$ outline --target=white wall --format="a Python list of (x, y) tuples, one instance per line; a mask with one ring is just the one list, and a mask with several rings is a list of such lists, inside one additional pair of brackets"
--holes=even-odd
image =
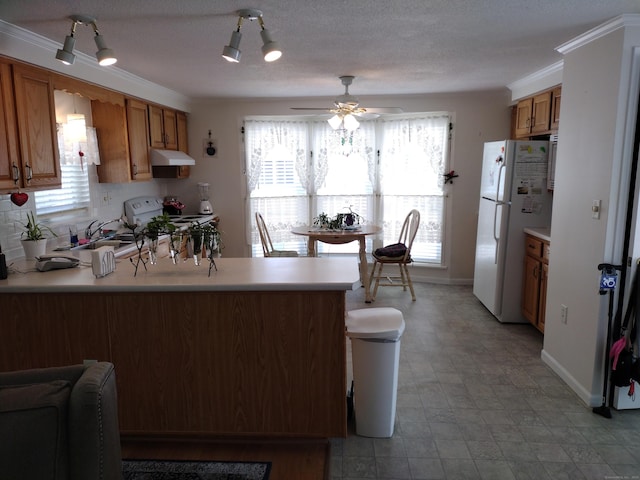
[[(593, 35), (582, 45), (568, 49), (564, 59), (563, 87), (554, 202), (543, 359), (591, 406), (601, 405), (604, 353), (606, 341), (608, 296), (599, 295), (599, 272), (596, 266), (602, 262), (621, 264), (622, 240), (631, 155), (629, 138), (633, 133), (637, 103), (637, 78), (632, 79), (633, 45), (640, 45), (640, 29), (637, 25), (625, 28), (610, 29), (601, 36)], [(592, 218), (591, 206), (594, 199), (602, 200), (602, 212), (599, 220)], [(561, 304), (568, 307), (567, 324), (562, 323), (560, 313)]]
[[(446, 237), (451, 248), (445, 252), (446, 269), (429, 269), (416, 274), (416, 278), (449, 283), (471, 283), (473, 276), (479, 185), (483, 142), (508, 138), (510, 129), (509, 91), (498, 91), (443, 95), (376, 97), (361, 97), (362, 105), (391, 106), (401, 107), (406, 112), (437, 111), (449, 111), (455, 114), (451, 167), (460, 176), (448, 187), (449, 197)], [(241, 129), (243, 117), (253, 115), (292, 115), (290, 107), (299, 106), (327, 107), (332, 99), (259, 99), (205, 100), (193, 104), (189, 118), (190, 152), (197, 162), (188, 181), (175, 181), (168, 188), (186, 204), (188, 209), (197, 209), (197, 196), (196, 181), (210, 182), (214, 210), (222, 217), (221, 226), (225, 246), (224, 256), (249, 256), (249, 251), (246, 238), (244, 163)], [(203, 146), (210, 129), (219, 151), (213, 159), (203, 154)]]

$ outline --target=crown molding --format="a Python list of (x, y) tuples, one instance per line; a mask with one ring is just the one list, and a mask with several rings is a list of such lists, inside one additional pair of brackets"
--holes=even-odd
[(557, 62), (509, 84), (506, 86), (512, 93), (512, 101), (525, 97), (562, 83), (562, 79), (564, 59)]
[(103, 67), (99, 65), (94, 57), (79, 51), (73, 51), (77, 58), (72, 66), (66, 66), (54, 58), (58, 48), (62, 48), (60, 44), (40, 35), (0, 19), (0, 49), (3, 55), (82, 80), (144, 99), (185, 111), (190, 109), (190, 99), (185, 95), (144, 79), (115, 66)]
[(555, 50), (564, 55), (574, 50), (592, 42), (617, 30), (623, 28), (640, 26), (640, 14), (623, 14), (602, 24), (567, 42), (555, 48)]

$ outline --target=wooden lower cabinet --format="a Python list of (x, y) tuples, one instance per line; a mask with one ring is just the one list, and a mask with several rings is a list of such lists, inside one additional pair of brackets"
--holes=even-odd
[(75, 364), (87, 358), (114, 362), (117, 380), (120, 427), (122, 435), (212, 437), (227, 436), (306, 437), (346, 437), (346, 384), (345, 291), (202, 291), (194, 292), (141, 292), (53, 293), (0, 294), (3, 310), (0, 326), (5, 347), (0, 350), (0, 371)]
[(546, 241), (531, 235), (525, 235), (525, 252), (523, 274), (523, 285), (521, 305), (521, 309), (523, 316), (537, 328), (544, 333), (545, 316), (549, 250), (550, 244)]

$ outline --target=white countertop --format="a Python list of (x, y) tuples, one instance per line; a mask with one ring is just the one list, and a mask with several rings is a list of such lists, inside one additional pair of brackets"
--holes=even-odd
[(524, 227), (524, 233), (529, 234), (536, 237), (551, 243), (551, 232), (550, 227)]
[(221, 291), (352, 290), (360, 286), (359, 268), (356, 257), (326, 258), (299, 257), (281, 258), (219, 258), (215, 260), (217, 271), (212, 268), (209, 276), (209, 261), (205, 259), (200, 266), (195, 266), (192, 258), (175, 266), (169, 258), (160, 259), (156, 265), (147, 264), (147, 270), (140, 264), (136, 277), (134, 266), (128, 259), (116, 260), (116, 271), (104, 277), (96, 278), (93, 274), (87, 251), (81, 255), (80, 267), (38, 273), (33, 260), (17, 260), (10, 265), (8, 279), (0, 281), (0, 293), (39, 292), (89, 292), (104, 291), (117, 292), (148, 291)]

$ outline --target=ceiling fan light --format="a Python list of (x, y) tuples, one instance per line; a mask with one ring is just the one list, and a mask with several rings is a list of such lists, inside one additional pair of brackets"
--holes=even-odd
[(265, 61), (270, 62), (274, 61), (278, 59), (282, 56), (282, 52), (277, 42), (273, 41), (268, 30), (264, 28), (261, 32), (261, 35), (263, 42), (262, 52), (264, 56)]
[(75, 38), (71, 35), (66, 36), (64, 44), (62, 49), (58, 49), (56, 55), (56, 59), (60, 60), (63, 64), (68, 65), (72, 65), (75, 60), (75, 56), (73, 53), (75, 42)]
[(239, 50), (239, 46), (242, 35), (238, 30), (233, 30), (229, 45), (224, 46), (222, 55), (224, 59), (229, 62), (238, 63), (241, 57), (241, 51)]
[(349, 131), (353, 131), (357, 129), (359, 127), (359, 123), (356, 118), (351, 114), (349, 114), (344, 117), (343, 121), (345, 129)]
[(114, 65), (117, 61), (113, 50), (107, 47), (103, 36), (97, 33), (96, 32), (95, 38), (95, 42), (98, 49), (96, 56), (98, 63), (102, 66)]
[(339, 128), (342, 123), (342, 118), (338, 115), (337, 114), (327, 120), (329, 121), (328, 122), (333, 129), (335, 130)]

